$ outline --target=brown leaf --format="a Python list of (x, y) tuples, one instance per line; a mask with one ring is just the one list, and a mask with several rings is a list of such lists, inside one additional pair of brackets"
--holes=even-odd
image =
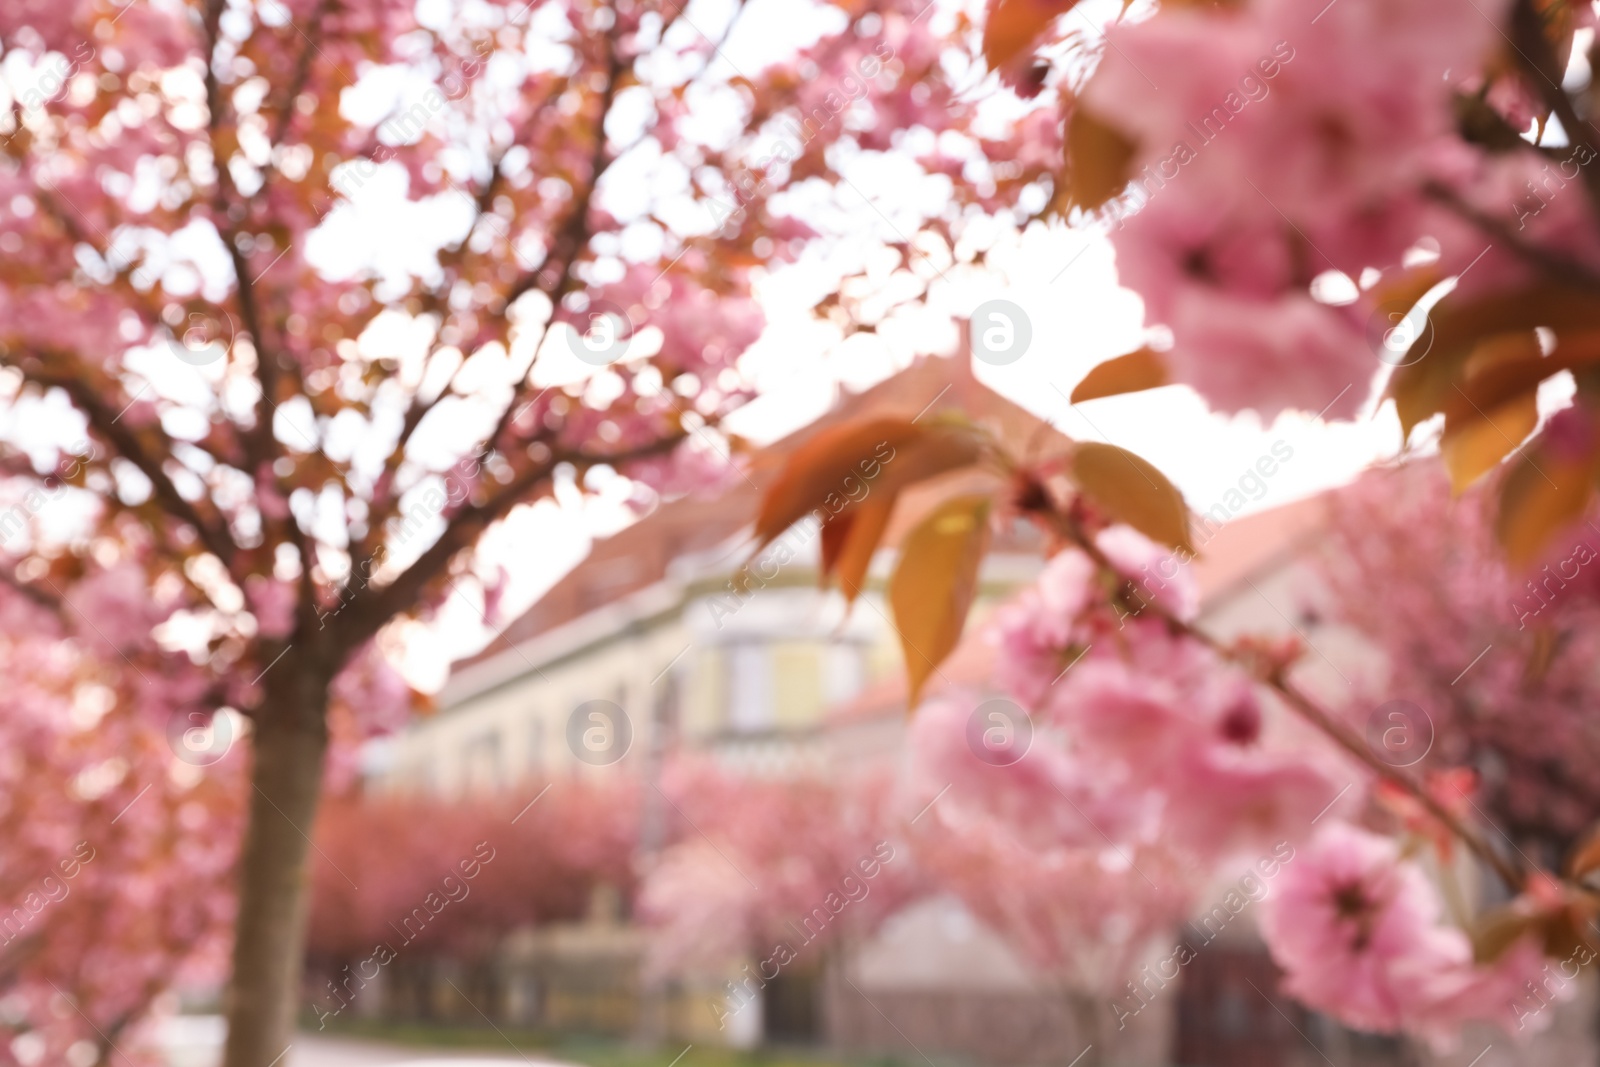
[(1479, 478), (1494, 468), (1532, 433), (1538, 422), (1537, 393), (1530, 391), (1506, 401), (1488, 411), (1478, 408), (1447, 421), (1440, 443), (1441, 452), (1454, 492), (1459, 494)]
[(1483, 965), (1492, 964), (1498, 960), (1525, 935), (1537, 931), (1541, 932), (1542, 922), (1541, 917), (1511, 906), (1504, 906), (1488, 912), (1479, 918), (1471, 933), (1475, 961)]
[(1594, 904), (1578, 899), (1570, 899), (1565, 906), (1545, 917), (1541, 927), (1544, 938), (1543, 950), (1546, 956), (1556, 959), (1569, 959), (1592, 946)]
[[(764, 495), (756, 524), (757, 551), (805, 515), (821, 511), (825, 530), (875, 495), (892, 495), (907, 486), (976, 463), (981, 455), (981, 437), (969, 424), (930, 418), (916, 424), (900, 418), (875, 418), (825, 430), (794, 452)], [(833, 535), (842, 545), (847, 532), (838, 528)]]
[(846, 509), (860, 486), (873, 487), (907, 444), (921, 437), (927, 430), (905, 418), (878, 417), (826, 428), (795, 450), (764, 494), (754, 530), (760, 549), (802, 518), (820, 507), (835, 517)]
[(1500, 488), (1495, 519), (1495, 535), (1513, 566), (1524, 566), (1533, 561), (1553, 535), (1581, 517), (1593, 494), (1593, 457), (1557, 458), (1540, 437), (1509, 470)]
[(1071, 454), (1070, 477), (1084, 495), (1115, 521), (1126, 523), (1158, 543), (1193, 551), (1189, 536), (1189, 513), (1179, 490), (1154, 466), (1135, 454), (1116, 446), (1099, 442), (1085, 441), (1074, 444)]
[(1152, 389), (1169, 384), (1168, 372), (1157, 353), (1146, 347), (1105, 361), (1092, 368), (1073, 390), (1070, 399), (1072, 403)]
[(1074, 7), (1078, 0), (990, 0), (983, 33), (982, 51), (991, 69), (1000, 70), (1025, 54), (1057, 17)]
[(1067, 205), (1089, 211), (1095, 210), (1117, 195), (1127, 186), (1135, 145), (1128, 137), (1097, 119), (1080, 106), (1074, 109), (1067, 123), (1066, 150), (1068, 167), (1067, 184)]
[(969, 495), (947, 500), (906, 536), (890, 585), (890, 602), (905, 657), (908, 686), (908, 710), (915, 708), (926, 680), (957, 645), (977, 589), (978, 570), (989, 541), (990, 496)]
[(851, 510), (834, 517), (823, 524), (820, 531), (820, 551), (819, 584), (825, 588), (847, 541), (856, 517), (856, 510)]
[[(1404, 435), (1408, 437), (1415, 426), (1443, 410), (1455, 393), (1454, 386), (1466, 378), (1465, 365), (1483, 343), (1504, 334), (1530, 334), (1538, 326), (1548, 327), (1560, 339), (1582, 335), (1600, 328), (1600, 304), (1589, 291), (1573, 286), (1545, 283), (1535, 288), (1488, 296), (1460, 298), (1453, 292), (1434, 305), (1414, 345), (1415, 361), (1396, 368), (1387, 391), (1395, 400)], [(1563, 368), (1552, 361), (1547, 368), (1551, 375)]]
[(870, 496), (852, 511), (850, 529), (837, 560), (837, 584), (849, 604), (859, 595), (872, 559), (887, 527), (894, 507), (895, 495), (891, 492), (881, 492)]

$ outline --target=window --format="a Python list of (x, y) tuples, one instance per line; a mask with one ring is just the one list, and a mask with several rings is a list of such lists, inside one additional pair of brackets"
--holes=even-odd
[(465, 753), (463, 784), (466, 790), (471, 791), (496, 788), (501, 785), (500, 736), (497, 731), (491, 731), (471, 739)]
[(665, 675), (656, 685), (655, 700), (653, 708), (654, 720), (654, 736), (651, 744), (658, 750), (666, 750), (674, 745), (678, 737), (681, 716), (682, 682), (680, 674), (675, 670), (669, 668)]
[(756, 732), (772, 729), (774, 717), (771, 660), (766, 646), (750, 643), (731, 645), (728, 650), (729, 674), (727, 725), (730, 730), (738, 732)]
[(546, 756), (545, 751), (545, 724), (543, 719), (536, 715), (529, 723), (527, 752), (529, 777), (537, 778), (544, 777)]
[(827, 645), (824, 662), (823, 692), (825, 702), (830, 705), (844, 701), (856, 695), (865, 683), (865, 667), (862, 647), (855, 642), (838, 642)]

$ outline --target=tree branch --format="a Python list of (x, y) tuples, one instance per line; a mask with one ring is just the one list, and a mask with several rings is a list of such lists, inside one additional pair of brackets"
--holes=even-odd
[(1576, 280), (1592, 288), (1600, 289), (1600, 271), (1579, 260), (1530, 242), (1504, 220), (1479, 210), (1446, 186), (1430, 181), (1422, 189), (1426, 196), (1446, 207), (1539, 270), (1565, 281)]
[[(1307, 693), (1276, 670), (1267, 670), (1253, 657), (1246, 656), (1176, 615), (1154, 598), (1142, 598), (1138, 606), (1128, 605), (1135, 614), (1147, 610), (1163, 621), (1171, 631), (1202, 644), (1223, 659), (1245, 669), (1257, 681), (1277, 694), (1292, 710), (1382, 778), (1398, 785), (1485, 863), (1512, 889), (1520, 891), (1525, 881), (1524, 873), (1489, 847), (1484, 838), (1444, 806), (1410, 776), (1378, 758), (1365, 744)], [(1100, 570), (1116, 580), (1118, 590), (1132, 583), (1074, 519), (1050, 512), (1055, 530), (1088, 556)]]
[(218, 138), (225, 108), (215, 66), (215, 55), (221, 16), (227, 0), (207, 0), (203, 21), (203, 38), (206, 46), (204, 84), (208, 113), (207, 119), (208, 145), (212, 153), (217, 179), (213, 200), (214, 221), (225, 245), (236, 277), (236, 297), (240, 313), (255, 350), (258, 384), (261, 394), (256, 405), (256, 424), (244, 442), (249, 474), (252, 479), (258, 477), (259, 469), (274, 458), (275, 448), (272, 429), (273, 405), (279, 382), (277, 368), (263, 324), (247, 262), (239, 247), (237, 227), (233, 223), (231, 212), (237, 202), (237, 191), (233, 186), (226, 154), (219, 151)]
[[(561, 302), (576, 286), (575, 264), (588, 236), (588, 215), (596, 185), (613, 160), (607, 160), (605, 121), (612, 107), (622, 68), (613, 38), (605, 36), (608, 72), (595, 127), (595, 144), (590, 156), (590, 178), (556, 236), (544, 265), (559, 261), (561, 274), (548, 291), (553, 318)], [(404, 418), (397, 443), (389, 458), (383, 478), (391, 483), (404, 459), (405, 445), (439, 398), (423, 405), (414, 397)], [(500, 438), (523, 407), (530, 385), (531, 366), (518, 380), (511, 397), (483, 444), (490, 449), (496, 449)], [(394, 492), (383, 508), (374, 506), (373, 527), (361, 545), (361, 555), (370, 556), (381, 542), (383, 522), (394, 515), (400, 496)], [(542, 269), (525, 272), (507, 291), (501, 302), (501, 315), (506, 315), (517, 298), (536, 287)], [(473, 226), (487, 213), (500, 172), (498, 162), (490, 180), (475, 200), (477, 211)], [(543, 339), (534, 344), (535, 359)], [(448, 386), (438, 394), (442, 398), (448, 391)], [(434, 301), (442, 312), (442, 301)]]
[[(152, 455), (129, 426), (121, 421), (121, 413), (113, 411), (87, 382), (69, 374), (55, 375), (25, 372), (26, 377), (41, 385), (60, 388), (84, 414), (92, 429), (105, 439), (117, 454), (131, 463), (151, 482), (153, 493), (169, 514), (192, 527), (206, 549), (216, 555), (236, 580), (244, 578), (236, 569), (239, 547), (220, 512), (214, 518), (203, 515), (196, 503), (183, 496), (162, 465), (164, 457)], [(64, 366), (71, 366), (72, 357), (51, 353), (46, 357)]]
[(269, 143), (274, 147), (280, 146), (286, 137), (296, 110), (296, 101), (308, 82), (314, 60), (322, 34), (322, 21), (332, 0), (319, 0), (303, 33), (306, 42), (297, 59), (295, 71), (291, 82), (286, 86), (282, 104), (277, 117)]
[(418, 603), (424, 589), (438, 577), (456, 554), (472, 545), (484, 530), (530, 496), (540, 484), (552, 477), (558, 464), (569, 463), (582, 469), (604, 464), (619, 465), (671, 452), (685, 439), (685, 435), (667, 435), (652, 443), (620, 453), (590, 453), (579, 450), (552, 449), (551, 456), (479, 504), (470, 504), (450, 518), (444, 533), (393, 581), (380, 588), (366, 587), (347, 602), (351, 617), (347, 632), (342, 634), (342, 651), (353, 649), (371, 638), (390, 619)]
[[(1511, 36), (1513, 48), (1535, 90), (1559, 119), (1570, 142), (1592, 147), (1592, 141), (1579, 132), (1585, 126), (1594, 131), (1594, 125), (1578, 115), (1572, 100), (1560, 84), (1565, 72), (1545, 32), (1544, 17), (1530, 0), (1517, 0), (1511, 14)], [(1586, 167), (1581, 170), (1591, 205), (1600, 215), (1600, 169)]]
[[(609, 115), (623, 67), (614, 39), (608, 34), (604, 36), (606, 52), (606, 82), (600, 98), (600, 105), (595, 127), (595, 143), (590, 158), (590, 176), (561, 229), (552, 243), (545, 263), (558, 262), (562, 263), (560, 279), (552, 281), (551, 298), (554, 305), (569, 292), (572, 281), (572, 269), (588, 234), (588, 215), (593, 196), (599, 181), (608, 167), (605, 121)], [(503, 306), (508, 309), (521, 296), (538, 287), (538, 276), (545, 272), (542, 266), (539, 270), (528, 271), (509, 287), (502, 299)]]

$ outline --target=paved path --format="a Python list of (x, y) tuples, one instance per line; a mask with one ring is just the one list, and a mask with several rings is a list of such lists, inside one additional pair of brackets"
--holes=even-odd
[(530, 1059), (538, 1067), (566, 1067), (555, 1062), (531, 1056), (527, 1059), (509, 1049), (502, 1052), (474, 1050), (433, 1050), (363, 1041), (299, 1035), (282, 1067), (528, 1067)]
[[(297, 1035), (278, 1067), (530, 1067), (573, 1067), (533, 1055), (526, 1058), (508, 1048), (502, 1052), (490, 1050), (439, 1050), (302, 1033)], [(170, 1021), (166, 1036), (169, 1067), (217, 1067), (224, 1028), (218, 1017), (186, 1017)]]

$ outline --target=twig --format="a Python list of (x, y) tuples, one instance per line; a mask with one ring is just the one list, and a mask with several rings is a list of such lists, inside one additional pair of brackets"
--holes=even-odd
[[(1530, 0), (1518, 0), (1511, 13), (1511, 37), (1508, 41), (1528, 76), (1527, 81), (1559, 119), (1569, 141), (1575, 144), (1592, 144), (1582, 133), (1581, 126), (1597, 132), (1593, 123), (1579, 116), (1572, 100), (1560, 83), (1564, 67), (1546, 35), (1545, 17)], [(1600, 170), (1586, 167), (1582, 169), (1585, 188), (1593, 207), (1600, 212)]]
[(1430, 182), (1423, 186), (1424, 194), (1473, 224), (1494, 240), (1542, 271), (1566, 280), (1577, 280), (1591, 288), (1600, 289), (1600, 271), (1581, 261), (1528, 241), (1506, 221), (1478, 209), (1441, 184)]

